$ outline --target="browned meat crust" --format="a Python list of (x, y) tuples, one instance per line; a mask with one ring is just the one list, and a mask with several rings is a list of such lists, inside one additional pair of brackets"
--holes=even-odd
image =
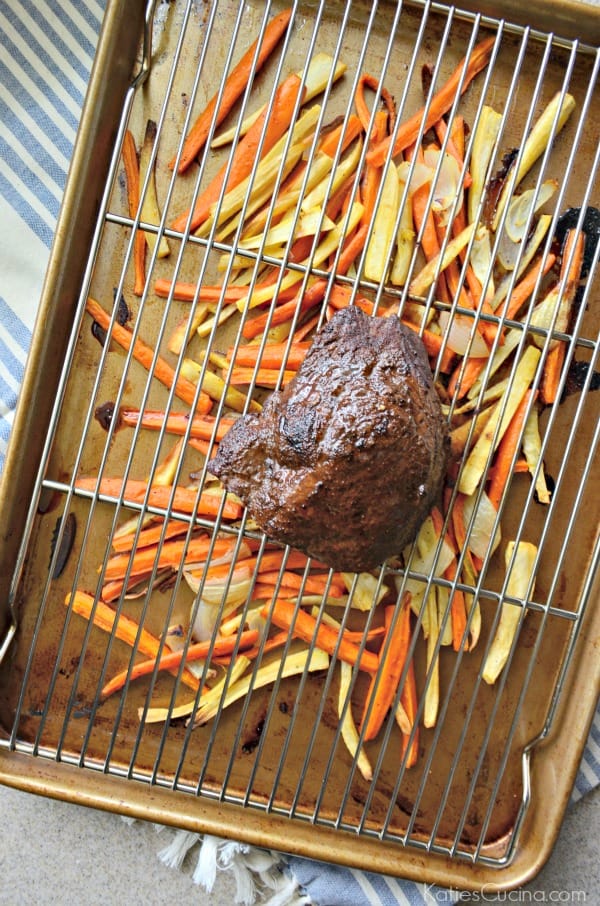
[(218, 452), (208, 468), (244, 501), (255, 520), (269, 537), (299, 549), (337, 569), (359, 571), (373, 568), (411, 542), (440, 492), (446, 468), (447, 430), (423, 345), (414, 332), (404, 327), (396, 318), (370, 318), (354, 306), (338, 312), (315, 339), (295, 379), (281, 392), (272, 393), (260, 414), (250, 414), (237, 421), (220, 443)]

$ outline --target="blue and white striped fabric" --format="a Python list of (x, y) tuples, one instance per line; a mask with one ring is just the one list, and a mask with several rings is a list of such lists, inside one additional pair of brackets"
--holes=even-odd
[[(106, 0), (0, 0), (0, 466), (1, 470), (34, 323), (39, 297), (85, 92)], [(431, 893), (422, 885), (294, 858), (289, 860), (290, 869), (318, 906), (347, 906), (431, 903)], [(600, 710), (595, 720), (577, 780), (573, 798), (578, 799), (600, 783)]]

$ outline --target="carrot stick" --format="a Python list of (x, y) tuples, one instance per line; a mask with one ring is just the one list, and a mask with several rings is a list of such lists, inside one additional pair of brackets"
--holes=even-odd
[(338, 145), (340, 155), (363, 131), (363, 127), (359, 118), (352, 113), (348, 118), (345, 130), (344, 123), (334, 129), (325, 136), (318, 149), (329, 157), (333, 159), (338, 151)]
[(199, 302), (211, 302), (218, 303), (222, 297), (225, 302), (235, 302), (247, 293), (247, 287), (227, 286), (202, 286), (198, 289), (197, 284), (180, 281), (173, 281), (163, 278), (158, 278), (154, 284), (154, 292), (162, 298), (167, 298), (172, 290), (173, 298), (185, 302), (193, 302), (197, 297)]
[[(412, 195), (412, 206), (415, 228), (420, 237), (420, 242), (423, 253), (428, 262), (440, 255), (440, 246), (433, 214), (428, 205), (431, 184), (427, 183), (418, 188)], [(445, 274), (440, 272), (437, 281), (437, 294), (440, 300), (450, 304), (451, 298), (447, 286)], [(417, 149), (417, 162), (424, 163), (423, 149)]]
[[(263, 111), (234, 150), (225, 191), (230, 191), (244, 180), (251, 172), (257, 157), (261, 160), (289, 128), (300, 91), (304, 92), (300, 78), (293, 74), (286, 78), (276, 91), (271, 108)], [(226, 162), (196, 201), (191, 220), (190, 229), (194, 232), (210, 215), (211, 206), (218, 201), (227, 173), (228, 163)], [(182, 232), (186, 229), (189, 214), (189, 210), (178, 217), (172, 224), (172, 229)], [(261, 144), (263, 129), (264, 139)]]
[[(414, 729), (418, 705), (415, 673), (412, 659), (409, 664), (405, 682), (401, 694), (401, 703), (411, 724)], [(414, 766), (418, 761), (419, 732), (418, 727), (414, 732), (413, 739), (410, 751), (406, 756), (410, 735), (408, 734), (403, 734), (402, 757), (406, 757), (406, 768), (408, 769)]]
[(234, 418), (222, 417), (217, 421), (213, 416), (191, 416), (187, 413), (179, 413), (150, 410), (143, 411), (126, 408), (121, 410), (120, 416), (122, 424), (133, 425), (140, 423), (143, 428), (159, 430), (166, 423), (166, 432), (178, 435), (184, 435), (191, 421), (190, 433), (191, 437), (209, 440), (213, 437), (219, 442), (235, 422)]
[(466, 543), (466, 528), (464, 516), (464, 505), (465, 495), (459, 492), (456, 496), (452, 510), (452, 524), (458, 550), (463, 551), (463, 559), (466, 563), (472, 575), (476, 576), (479, 571), (475, 566), (473, 555)]
[[(128, 129), (124, 136), (122, 154), (126, 179), (129, 214), (133, 220), (136, 216), (138, 211), (140, 196), (139, 162), (134, 140), (132, 133)], [(138, 229), (134, 241), (134, 284), (133, 291), (135, 295), (142, 296), (146, 277), (145, 271), (146, 241), (143, 231)]]
[[(120, 477), (103, 477), (100, 481), (94, 476), (78, 478), (74, 484), (78, 489), (96, 492), (103, 495), (117, 497), (122, 494), (126, 501), (141, 503), (144, 499), (148, 486), (146, 481), (131, 479), (125, 481)], [(221, 494), (203, 492), (197, 502), (197, 492), (196, 488), (176, 487), (171, 507), (178, 512), (214, 517), (218, 514), (221, 503)], [(164, 509), (169, 506), (172, 491), (171, 487), (152, 486), (148, 496), (148, 505)], [(234, 520), (240, 518), (242, 513), (242, 505), (227, 497), (223, 506), (223, 518)]]
[[(126, 350), (132, 349), (133, 357), (149, 371), (152, 367), (152, 375), (169, 388), (174, 387), (175, 393), (178, 397), (191, 406), (194, 402), (196, 395), (196, 385), (182, 377), (176, 377), (175, 372), (167, 362), (159, 356), (153, 364), (154, 352), (152, 348), (138, 338), (134, 341), (130, 331), (116, 322), (110, 325), (111, 318), (96, 301), (89, 297), (86, 303), (86, 309), (96, 322), (106, 331), (110, 330), (112, 338)], [(196, 411), (205, 415), (213, 405), (209, 396), (201, 391), (198, 396), (196, 407)]]
[[(463, 398), (475, 383), (489, 359), (486, 357), (477, 357), (471, 356), (465, 360), (461, 359), (452, 374), (448, 387), (448, 393), (452, 396), (456, 395), (457, 400)], [(464, 370), (461, 376), (461, 370), (464, 364)]]
[[(271, 621), (281, 629), (291, 630), (293, 636), (301, 639), (310, 644), (314, 641), (316, 646), (330, 654), (334, 653), (339, 642), (337, 653), (338, 658), (351, 664), (359, 663), (359, 668), (371, 674), (378, 670), (378, 658), (376, 654), (366, 649), (360, 653), (358, 646), (344, 638), (343, 633), (341, 640), (337, 630), (317, 620), (305, 611), (296, 608), (294, 603), (277, 598), (271, 613)], [(260, 612), (267, 619), (269, 615), (269, 607), (265, 606)]]
[(217, 637), (214, 643), (210, 640), (192, 644), (186, 649), (164, 653), (159, 658), (156, 656), (134, 665), (130, 671), (125, 670), (116, 675), (103, 687), (100, 696), (103, 700), (123, 688), (128, 679), (134, 680), (151, 673), (155, 670), (163, 670), (176, 671), (182, 661), (189, 662), (230, 654), (237, 646), (240, 652), (251, 647), (257, 642), (259, 634), (257, 630), (246, 630), (239, 637), (235, 636)]
[[(198, 536), (190, 538), (189, 542), (184, 538), (173, 538), (164, 541), (159, 549), (160, 534), (156, 542), (151, 543), (145, 538), (145, 546), (138, 544), (132, 557), (130, 551), (111, 556), (106, 564), (105, 575), (106, 580), (118, 579), (125, 575), (131, 564), (131, 574), (144, 573), (152, 570), (156, 564), (158, 569), (168, 567), (177, 570), (183, 557), (187, 563), (204, 562), (211, 547), (211, 538), (204, 533)], [(233, 538), (216, 538), (210, 555), (215, 559), (231, 555), (235, 542)]]
[[(259, 345), (250, 345), (240, 346), (235, 353), (235, 364), (242, 367), (253, 367), (259, 359), (262, 367), (278, 369), (285, 363), (286, 367), (292, 370), (299, 368), (303, 361), (307, 351), (311, 344), (307, 342), (294, 342), (289, 345), (284, 343), (266, 343), (262, 351)], [(234, 356), (234, 350), (231, 346), (227, 353), (227, 358), (231, 361)]]
[(521, 442), (522, 433), (533, 391), (529, 389), (524, 395), (499, 443), (487, 490), (488, 497), (497, 511), (505, 488), (513, 472), (512, 467), (512, 460)]
[(540, 387), (540, 399), (543, 404), (550, 405), (555, 402), (558, 396), (558, 388), (566, 355), (566, 343), (560, 340), (557, 345), (549, 351), (543, 369)]
[[(92, 619), (95, 626), (110, 634), (114, 632), (115, 636), (133, 648), (135, 644), (139, 629), (139, 624), (124, 614), (117, 615), (116, 611), (101, 601), (94, 601), (94, 597), (77, 589), (73, 595), (69, 594), (65, 599), (65, 605), (71, 605), (74, 612), (88, 620)], [(143, 627), (139, 633), (138, 650), (149, 657), (155, 658), (159, 652), (160, 640)], [(199, 686), (199, 681), (190, 671), (185, 670), (182, 676), (182, 681), (191, 688), (197, 690)], [(172, 653), (167, 644), (162, 647), (168, 653)]]
[(259, 574), (261, 584), (274, 586), (278, 585), (282, 588), (298, 591), (302, 589), (303, 593), (321, 595), (327, 590), (328, 597), (342, 597), (345, 593), (345, 587), (334, 582), (330, 583), (328, 588), (328, 575), (309, 574), (305, 577), (289, 571), (265, 571), (261, 570)]
[[(464, 93), (475, 76), (487, 66), (496, 38), (490, 37), (479, 43), (473, 50), (469, 58), (462, 61), (449, 79), (432, 98), (423, 128), (423, 133), (427, 132), (452, 106), (464, 71), (464, 79), (460, 93)], [(396, 156), (417, 140), (425, 112), (422, 108), (409, 119), (402, 123), (394, 140), (392, 156)], [(367, 161), (382, 167), (388, 153), (392, 140), (391, 136), (381, 142), (367, 154)]]
[(164, 426), (167, 433), (182, 436), (190, 427), (190, 437), (210, 441), (214, 434), (215, 440), (220, 441), (229, 429), (236, 422), (234, 418), (222, 417), (217, 421), (213, 416), (194, 416), (184, 412), (168, 412), (157, 410), (141, 410), (124, 406), (119, 412), (119, 424), (134, 427), (138, 425), (149, 430), (160, 430)]
[[(373, 76), (367, 73), (360, 77), (355, 96), (355, 104), (358, 116), (364, 130), (368, 129), (371, 115), (366, 103), (364, 95), (364, 87), (367, 86), (376, 92), (379, 90), (379, 81)], [(384, 104), (387, 111), (385, 115), (386, 121), (389, 131), (392, 130), (395, 122), (396, 112), (395, 102), (391, 94), (385, 87), (381, 87), (380, 97)], [(375, 130), (370, 140), (376, 144), (383, 140), (386, 134), (375, 136)]]
[[(567, 237), (563, 251), (563, 262), (560, 276), (565, 282), (563, 293), (567, 300), (574, 298), (581, 272), (585, 243), (585, 237), (583, 233), (576, 234), (570, 231)], [(566, 354), (566, 341), (558, 341), (557, 345), (549, 351), (544, 364), (540, 388), (541, 392), (540, 397), (542, 402), (547, 405), (554, 403), (558, 396), (558, 389)], [(565, 273), (567, 262), (571, 254), (574, 241), (576, 244), (568, 274)]]
[(531, 295), (539, 278), (540, 271), (545, 275), (553, 267), (556, 260), (556, 255), (550, 251), (545, 259), (540, 258), (530, 266), (525, 275), (515, 287), (512, 292), (505, 301), (502, 308), (502, 317), (509, 319), (514, 319), (523, 305)]
[[(458, 148), (454, 138), (454, 129), (448, 137), (446, 145), (446, 152), (456, 160), (462, 170), (464, 163), (464, 147), (462, 152)], [(442, 145), (448, 131), (448, 127), (444, 119), (440, 119), (433, 125), (440, 145)], [(463, 182), (463, 189), (469, 188), (472, 183), (472, 179), (470, 174), (467, 169), (464, 175)]]
[[(256, 51), (258, 41), (254, 41), (227, 77), (216, 116), (215, 125), (219, 125), (225, 118), (246, 88), (253, 69), (252, 65)], [(212, 98), (196, 120), (185, 140), (178, 168), (179, 173), (185, 172), (195, 159), (207, 140), (218, 97), (218, 92)], [(253, 71), (257, 74), (274, 49), (287, 27), (291, 16), (292, 11), (290, 7), (272, 19), (266, 26)], [(174, 157), (169, 164), (170, 170), (174, 169), (176, 158)]]
[(231, 373), (230, 380), (231, 386), (247, 386), (253, 383), (257, 386), (268, 389), (275, 389), (280, 383), (283, 387), (290, 382), (296, 374), (296, 370), (285, 370), (281, 376), (279, 369), (275, 369), (259, 368), (255, 374), (253, 367), (234, 367)]
[(393, 702), (404, 666), (410, 642), (410, 595), (406, 594), (401, 606), (401, 612), (392, 630), (394, 605), (386, 606), (384, 611), (386, 634), (382, 643), (382, 651), (388, 646), (380, 666), (379, 674), (372, 677), (370, 686), (365, 702), (363, 715), (364, 739), (368, 742), (376, 737)]
[[(166, 528), (164, 528), (164, 520), (159, 518), (139, 533), (136, 544), (136, 548), (142, 548), (158, 544), (162, 537), (166, 540), (188, 533), (190, 523), (183, 520), (173, 519), (168, 520)], [(134, 529), (128, 534), (114, 535), (112, 543), (112, 550), (116, 553), (124, 553), (132, 550), (136, 533)]]

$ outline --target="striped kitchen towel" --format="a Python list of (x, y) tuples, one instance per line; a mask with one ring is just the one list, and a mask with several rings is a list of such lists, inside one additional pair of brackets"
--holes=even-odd
[[(106, 0), (0, 0), (0, 275), (0, 466), (1, 470), (34, 325), (39, 297), (93, 56)], [(363, 904), (424, 904), (432, 901), (430, 889), (422, 885), (307, 860), (291, 858), (286, 861), (294, 876), (305, 888), (314, 903), (326, 906), (359, 906)], [(600, 712), (597, 713), (577, 780), (573, 798), (579, 798), (600, 783)]]

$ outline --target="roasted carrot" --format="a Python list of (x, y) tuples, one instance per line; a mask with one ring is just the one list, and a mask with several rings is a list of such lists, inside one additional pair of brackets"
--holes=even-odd
[[(75, 485), (78, 489), (96, 492), (102, 495), (118, 497), (122, 494), (126, 501), (140, 503), (144, 500), (148, 487), (147, 481), (131, 479), (125, 481), (120, 477), (104, 477), (99, 480), (95, 477), (82, 477), (76, 480)], [(221, 495), (206, 491), (202, 492), (198, 501), (196, 488), (176, 487), (173, 496), (172, 507), (175, 511), (212, 517), (218, 514), (221, 504)], [(171, 504), (171, 495), (173, 491), (171, 487), (152, 486), (148, 494), (148, 505), (159, 508), (165, 508)], [(223, 517), (232, 520), (240, 518), (242, 513), (241, 505), (227, 496), (223, 505)]]
[(540, 258), (531, 264), (524, 276), (514, 288), (512, 292), (506, 299), (502, 308), (501, 317), (509, 319), (514, 319), (524, 304), (531, 295), (540, 276), (540, 271), (544, 275), (548, 273), (553, 266), (556, 260), (556, 255), (550, 251), (545, 258)]
[(558, 396), (558, 390), (566, 354), (566, 343), (560, 340), (557, 345), (548, 352), (543, 368), (542, 376), (540, 386), (540, 400), (545, 405), (550, 405), (555, 402)]
[(127, 407), (122, 407), (119, 412), (119, 424), (132, 427), (139, 425), (144, 428), (152, 430), (160, 430), (164, 427), (168, 434), (183, 435), (189, 430), (190, 437), (206, 440), (210, 440), (213, 436), (219, 442), (236, 420), (228, 417), (221, 417), (218, 421), (212, 416), (193, 415), (183, 412), (169, 412), (146, 409), (142, 411), (138, 409)]
[(252, 367), (234, 367), (231, 372), (230, 379), (230, 384), (235, 387), (249, 386), (250, 384), (267, 389), (275, 389), (279, 386), (284, 386), (292, 380), (296, 373), (294, 370), (285, 370), (282, 375), (279, 369), (274, 369), (260, 368), (255, 372)]
[[(369, 87), (375, 92), (379, 91), (380, 83), (375, 77), (367, 73), (360, 76), (355, 95), (355, 104), (358, 116), (364, 130), (368, 129), (371, 115), (364, 96), (364, 90), (365, 86)], [(393, 97), (384, 85), (380, 91), (380, 97), (384, 104), (385, 108), (385, 118), (387, 127), (387, 131), (392, 132), (395, 123), (396, 113), (396, 107)], [(375, 128), (370, 141), (377, 144), (385, 138), (385, 134), (377, 136)]]
[[(237, 100), (244, 92), (253, 71), (253, 62), (256, 53), (254, 73), (258, 73), (272, 52), (287, 28), (292, 12), (290, 7), (273, 18), (266, 26), (260, 46), (256, 54), (258, 41), (251, 45), (227, 77), (215, 119), (215, 125), (219, 125), (225, 118)], [(196, 120), (185, 140), (178, 166), (178, 173), (184, 173), (195, 159), (207, 140), (218, 99), (218, 92), (211, 99)], [(175, 156), (169, 163), (169, 169), (174, 169), (176, 160)]]
[[(162, 537), (166, 540), (188, 533), (189, 528), (189, 522), (176, 519), (169, 519), (165, 528), (163, 519), (159, 518), (140, 531), (137, 537), (136, 548), (142, 548), (158, 544)], [(135, 529), (128, 534), (115, 534), (112, 543), (112, 550), (117, 553), (124, 553), (132, 550), (136, 534)]]
[[(367, 163), (365, 166), (361, 189), (362, 193), (362, 201), (364, 209), (362, 217), (362, 223), (370, 225), (374, 217), (375, 205), (382, 177), (382, 167)], [(372, 135), (373, 141), (377, 142), (385, 136), (387, 127), (387, 113), (384, 111), (378, 111), (375, 115)]]
[(327, 596), (339, 598), (345, 594), (346, 590), (342, 584), (336, 584), (333, 580), (328, 584), (328, 576), (320, 574), (310, 574), (306, 576), (302, 576), (288, 570), (280, 571), (271, 571), (261, 570), (259, 576), (261, 584), (279, 586), (283, 589), (302, 590), (304, 594), (322, 595), (327, 588)]
[(404, 667), (410, 643), (410, 594), (406, 593), (401, 605), (401, 611), (394, 627), (393, 620), (395, 605), (386, 606), (384, 612), (386, 634), (382, 643), (382, 651), (388, 650), (382, 656), (378, 675), (373, 675), (365, 701), (363, 714), (364, 740), (369, 741), (376, 737), (391, 706), (395, 697)]
[[(440, 245), (433, 213), (429, 206), (428, 202), (431, 189), (430, 183), (426, 183), (413, 192), (412, 200), (413, 219), (417, 233), (420, 237), (421, 248), (427, 261), (433, 261), (440, 253)], [(449, 304), (451, 300), (444, 273), (440, 273), (437, 280), (437, 296), (439, 300)], [(424, 163), (423, 149), (416, 149), (418, 163)]]
[[(297, 608), (294, 603), (278, 598), (275, 603), (271, 612), (271, 621), (280, 628), (291, 631), (293, 636), (301, 639), (310, 644), (314, 642), (317, 647), (330, 654), (334, 653), (336, 649), (338, 658), (351, 664), (358, 663), (360, 669), (372, 674), (378, 670), (378, 655), (366, 649), (361, 653), (357, 645), (345, 639), (343, 633), (340, 640), (338, 631), (317, 620), (305, 611)], [(260, 611), (265, 618), (269, 617), (270, 607), (266, 606)]]
[(184, 659), (186, 663), (213, 657), (220, 657), (231, 653), (237, 648), (240, 653), (256, 644), (259, 635), (257, 630), (246, 630), (239, 636), (216, 637), (213, 642), (210, 640), (189, 645), (188, 650), (171, 651), (133, 665), (130, 671), (125, 670), (116, 675), (103, 687), (100, 696), (103, 700), (123, 688), (128, 679), (132, 681), (156, 671), (167, 670), (174, 673)]
[[(464, 163), (464, 148), (460, 150), (454, 138), (454, 127), (447, 139), (446, 146), (446, 152), (456, 160), (462, 170)], [(448, 132), (448, 127), (445, 120), (442, 118), (433, 125), (440, 145), (442, 145)], [(464, 175), (462, 184), (464, 189), (469, 188), (472, 183), (471, 175), (467, 169)], [(462, 121), (461, 117), (455, 118)]]
[[(429, 130), (452, 106), (464, 72), (461, 90), (463, 94), (478, 73), (488, 65), (496, 38), (490, 37), (479, 43), (473, 50), (468, 59), (463, 59), (453, 74), (433, 97), (423, 126), (423, 134)], [(395, 156), (416, 142), (422, 125), (425, 111), (422, 107), (417, 113), (403, 123), (398, 130), (393, 145), (392, 156)], [(392, 141), (391, 136), (381, 142), (367, 154), (367, 160), (376, 165), (383, 166)]]
[[(562, 255), (562, 262), (560, 280), (565, 282), (562, 298), (573, 301), (581, 274), (585, 244), (585, 234), (581, 233), (577, 234), (573, 231), (568, 232)], [(540, 388), (540, 399), (544, 404), (549, 405), (555, 402), (558, 396), (558, 390), (566, 354), (566, 341), (559, 340), (555, 346), (549, 350), (544, 364)], [(571, 258), (570, 266), (567, 273), (569, 258)]]
[[(69, 594), (65, 599), (65, 604), (72, 607), (72, 611), (88, 620), (92, 619), (95, 626), (110, 634), (114, 632), (114, 636), (134, 648), (139, 633), (137, 648), (141, 653), (153, 658), (157, 656), (160, 646), (160, 640), (147, 630), (139, 627), (139, 624), (124, 614), (119, 614), (112, 608), (101, 601), (95, 601), (94, 597), (82, 591), (77, 590), (73, 595)], [(182, 675), (182, 681), (191, 688), (195, 690), (200, 686), (198, 680), (190, 671), (185, 670)], [(170, 646), (166, 645), (162, 647), (167, 653), (171, 653)]]
[[(118, 553), (108, 559), (105, 571), (105, 579), (110, 580), (120, 578), (126, 574), (128, 567), (133, 575), (140, 574), (150, 571), (155, 567), (159, 568), (168, 567), (177, 570), (184, 556), (187, 563), (204, 562), (211, 547), (211, 539), (206, 533), (190, 538), (172, 538), (164, 541), (160, 547), (157, 542), (144, 546), (138, 545), (132, 557), (130, 552)], [(216, 538), (213, 544), (211, 556), (215, 560), (231, 555), (235, 545), (234, 538)]]
[[(132, 133), (128, 129), (124, 136), (122, 152), (126, 180), (129, 215), (133, 220), (137, 216), (140, 197), (140, 186), (139, 161)], [(141, 296), (145, 285), (146, 275), (145, 271), (146, 241), (143, 231), (138, 228), (134, 241), (134, 284), (133, 291), (135, 295)]]
[[(190, 228), (193, 232), (210, 216), (211, 208), (218, 200), (227, 176), (226, 191), (230, 191), (244, 180), (251, 172), (257, 158), (262, 159), (290, 126), (298, 98), (304, 91), (300, 78), (293, 74), (286, 78), (276, 91), (271, 108), (263, 112), (252, 125), (233, 152), (229, 174), (227, 172), (229, 164), (226, 162), (196, 201), (191, 218)], [(172, 228), (180, 232), (185, 231), (190, 211), (186, 211), (173, 222)], [(263, 130), (264, 138), (261, 142)]]
[(495, 509), (499, 508), (503, 493), (513, 472), (512, 463), (521, 442), (523, 430), (531, 398), (534, 394), (534, 390), (528, 390), (524, 395), (517, 408), (499, 443), (493, 465), (491, 469), (491, 474), (487, 489), (487, 494)]
[[(133, 357), (149, 371), (152, 369), (152, 375), (169, 388), (174, 387), (175, 394), (185, 402), (192, 406), (196, 398), (196, 385), (184, 378), (176, 376), (174, 371), (166, 361), (158, 355), (154, 363), (154, 350), (144, 342), (138, 338), (134, 341), (132, 333), (115, 321), (111, 329), (110, 316), (96, 301), (89, 297), (86, 303), (86, 310), (103, 329), (110, 332), (113, 339), (126, 350), (132, 350)], [(196, 412), (206, 415), (212, 406), (212, 402), (209, 396), (201, 391), (196, 402)]]
[[(334, 283), (331, 288), (329, 296), (329, 304), (337, 310), (348, 307), (352, 299), (352, 287), (345, 284)], [(373, 314), (374, 310), (374, 304), (370, 300), (356, 294), (352, 303), (369, 315)]]
[(165, 278), (160, 278), (155, 281), (154, 286), (155, 293), (162, 298), (167, 298), (172, 290), (173, 298), (179, 301), (193, 302), (197, 296), (197, 301), (218, 303), (222, 297), (224, 302), (235, 302), (247, 293), (247, 288), (234, 286), (202, 286), (198, 289), (197, 284), (180, 281), (172, 281)]
[(477, 357), (471, 356), (466, 359), (460, 359), (453, 372), (448, 387), (448, 393), (458, 399), (464, 397), (475, 383), (489, 359), (486, 357)]

